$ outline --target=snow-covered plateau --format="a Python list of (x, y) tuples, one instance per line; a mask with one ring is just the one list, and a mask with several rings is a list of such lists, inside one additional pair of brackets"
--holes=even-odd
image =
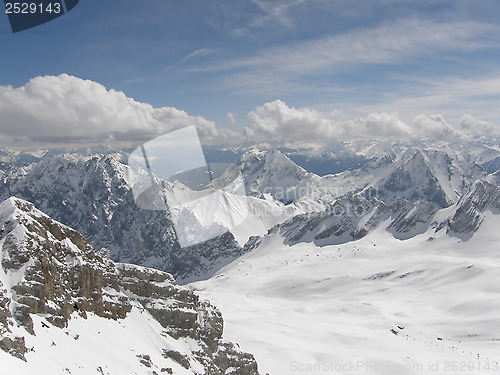
[(189, 285), (220, 308), (225, 318), (227, 337), (240, 343), (243, 349), (255, 355), (262, 373), (277, 374), (429, 374), (484, 374), (500, 372), (500, 263), (498, 255), (500, 240), (500, 216), (489, 213), (477, 233), (468, 241), (450, 237), (444, 231), (436, 234), (432, 229), (409, 240), (397, 240), (381, 227), (360, 240), (337, 245), (318, 247), (308, 243), (300, 243), (292, 246), (284, 245), (282, 236), (269, 236), (258, 247), (222, 269), (211, 279)]

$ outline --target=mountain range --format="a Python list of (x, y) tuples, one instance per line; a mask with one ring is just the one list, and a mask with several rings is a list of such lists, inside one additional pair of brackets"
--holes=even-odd
[[(228, 164), (200, 193), (177, 181), (167, 181), (149, 175), (154, 187), (145, 201), (137, 201), (137, 171), (126, 163), (127, 150), (110, 149), (0, 152), (1, 252), (0, 347), (9, 354), (6, 364), (14, 369), (21, 360), (25, 374), (37, 366), (47, 366), (46, 372), (88, 373), (90, 367), (100, 373), (258, 374), (257, 366), (271, 374), (287, 374), (349, 363), (382, 367), (380, 373), (399, 373), (411, 363), (430, 366), (424, 361), (452, 361), (479, 356), (492, 366), (498, 335), (488, 338), (488, 327), (494, 327), (498, 307), (486, 290), (497, 275), (495, 249), (499, 242), (495, 232), (500, 211), (499, 148), (495, 140), (444, 144), (435, 141), (341, 143), (322, 148), (260, 145), (218, 148), (208, 147), (206, 153), (208, 163)], [(225, 337), (242, 344), (243, 350), (222, 339), (222, 316), (217, 308), (199, 298), (199, 294), (217, 303), (226, 317)], [(415, 355), (405, 356), (396, 339), (411, 340)], [(98, 350), (101, 335), (115, 348), (105, 355)], [(475, 295), (473, 302), (481, 310), (474, 319), (465, 292)], [(454, 288), (461, 288), (456, 301), (438, 302)], [(245, 194), (236, 193), (232, 184), (241, 177)], [(203, 240), (185, 247), (181, 235)], [(84, 359), (61, 359), (79, 351)], [(338, 352), (331, 355), (331, 336)], [(127, 358), (120, 365), (112, 358)], [(128, 330), (138, 332), (132, 341)], [(358, 356), (351, 348), (359, 344)]]
[[(346, 169), (336, 174), (317, 175), (296, 164), (290, 157), (299, 154), (314, 154), (311, 150), (286, 148), (288, 155), (277, 149), (250, 147), (245, 150), (225, 151), (224, 155), (242, 155), (206, 188), (222, 189), (242, 174), (247, 197), (243, 202), (239, 196), (225, 197), (230, 210), (242, 210), (243, 222), (232, 226), (222, 219), (218, 223), (217, 203), (211, 203), (183, 226), (209, 233), (203, 243), (181, 247), (170, 211), (143, 209), (135, 203), (129, 168), (124, 162), (124, 152), (113, 149), (79, 150), (73, 152), (38, 154), (35, 162), (19, 165), (19, 154), (26, 160), (27, 152), (14, 155), (4, 152), (11, 164), (4, 169), (0, 183), (0, 200), (14, 196), (31, 202), (55, 219), (77, 230), (85, 236), (96, 250), (119, 262), (132, 263), (170, 272), (182, 283), (209, 277), (222, 267), (243, 254), (255, 239), (244, 245), (252, 237), (266, 235), (268, 231), (285, 231), (289, 242), (312, 241), (319, 245), (345, 242), (362, 237), (381, 223), (390, 220), (387, 230), (398, 238), (405, 239), (426, 230), (434, 222), (433, 217), (439, 211), (459, 204), (463, 206), (467, 196), (473, 196), (479, 180), (484, 186), (499, 186), (496, 177), (499, 172), (492, 168), (500, 153), (494, 146), (475, 143), (454, 145), (424, 144), (417, 146), (399, 142), (391, 145), (363, 144), (345, 145), (336, 153), (321, 148), (315, 155), (349, 155), (357, 160)], [(189, 194), (190, 189), (180, 183), (167, 183), (168, 195), (180, 189), (183, 195)], [(217, 223), (217, 231), (213, 231), (202, 222)], [(450, 231), (459, 232), (464, 230), (453, 224)], [(216, 159), (211, 148), (212, 160)], [(360, 159), (365, 160), (359, 168)]]

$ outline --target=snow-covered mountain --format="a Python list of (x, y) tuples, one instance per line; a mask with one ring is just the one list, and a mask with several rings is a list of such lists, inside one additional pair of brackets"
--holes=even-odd
[[(330, 204), (325, 206), (323, 210), (298, 214), (273, 227), (266, 236), (270, 237), (279, 233), (284, 239), (285, 243), (291, 245), (301, 242), (313, 242), (316, 246), (321, 246), (345, 243), (357, 240), (366, 236), (372, 231), (382, 228), (393, 235), (396, 239), (405, 240), (411, 238), (432, 228), (437, 232), (445, 228), (447, 233), (453, 236), (458, 236), (465, 239), (472, 237), (479, 228), (484, 218), (485, 210), (496, 214), (500, 212), (500, 187), (492, 182), (494, 176), (490, 176), (476, 182), (464, 193), (458, 202), (447, 208), (442, 209), (434, 203), (422, 200), (414, 202), (407, 200), (399, 200), (389, 205), (376, 198), (368, 199), (361, 195), (357, 195), (341, 198)], [(255, 238), (246, 245), (254, 249), (263, 238)]]
[[(293, 213), (263, 236), (251, 238), (241, 258), (224, 267), (208, 280), (190, 284), (191, 288), (215, 300), (229, 319), (227, 330), (229, 337), (242, 342), (255, 354), (262, 371), (282, 374), (363, 372), (377, 374), (422, 374), (449, 373), (483, 374), (499, 366), (499, 322), (500, 304), (495, 296), (500, 282), (498, 255), (500, 215), (500, 188), (498, 170), (491, 174), (479, 165), (483, 151), (462, 146), (467, 152), (457, 154), (456, 149), (404, 147), (399, 154), (378, 156), (359, 169), (313, 180), (310, 193), (287, 206)], [(466, 362), (469, 366), (461, 372), (457, 366)], [(488, 151), (490, 157), (496, 153)]]
[(210, 275), (219, 267), (238, 256), (242, 249), (231, 234), (225, 233), (209, 240), (209, 246), (205, 243), (180, 250), (170, 213), (164, 210), (153, 210), (143, 209), (136, 204), (129, 180), (128, 167), (109, 155), (100, 155), (88, 156), (77, 154), (67, 154), (46, 158), (29, 166), (12, 168), (0, 180), (0, 200), (13, 196), (31, 201), (52, 217), (76, 229), (86, 237), (95, 249), (108, 253), (115, 261), (133, 263), (168, 271), (180, 278), (196, 275)]
[(220, 312), (208, 302), (201, 299), (191, 291), (177, 285), (171, 275), (160, 271), (132, 265), (115, 263), (98, 255), (79, 233), (45, 215), (29, 202), (15, 198), (11, 198), (0, 204), (0, 354), (2, 374), (51, 374), (60, 373), (83, 374), (95, 373), (108, 374), (206, 374), (258, 375), (257, 365), (252, 355), (240, 351), (236, 345), (222, 339), (223, 321)]
[[(337, 201), (331, 211), (298, 215), (273, 228), (267, 235), (250, 241), (245, 255), (222, 269), (209, 280), (190, 284), (191, 288), (215, 301), (229, 319), (227, 326), (228, 336), (241, 342), (255, 354), (263, 372), (285, 374), (330, 372), (335, 373), (364, 372), (372, 374), (420, 374), (451, 373), (483, 374), (499, 366), (500, 332), (500, 302), (496, 297), (500, 280), (500, 265), (498, 260), (500, 213), (500, 190), (496, 176), (490, 175), (470, 185), (456, 203), (444, 208), (427, 201), (397, 201), (392, 205), (359, 196), (346, 197)], [(346, 214), (349, 208), (365, 211), (362, 215)], [(454, 364), (474, 363), (461, 372)]]
[(334, 174), (342, 172), (346, 170), (354, 170), (362, 167), (369, 159), (362, 155), (357, 153), (341, 142), (338, 142), (334, 145), (330, 144), (329, 146), (306, 148), (290, 148), (280, 149), (284, 154), (297, 164), (309, 172), (322, 176), (330, 174)]
[[(241, 156), (204, 191), (194, 191), (181, 183), (156, 180), (157, 192), (138, 205), (131, 167), (121, 162), (120, 152), (95, 155), (91, 151), (24, 156), (18, 164), (16, 154), (6, 153), (0, 180), (0, 199), (16, 196), (30, 201), (54, 218), (80, 231), (99, 254), (95, 254), (80, 235), (37, 211), (29, 203), (12, 198), (2, 204), (0, 325), (3, 350), (26, 359), (27, 363), (1, 352), (9, 369), (21, 363), (26, 374), (44, 358), (52, 358), (46, 373), (97, 371), (101, 373), (159, 373), (163, 367), (175, 373), (252, 374), (257, 370), (252, 357), (221, 341), (219, 312), (176, 283), (165, 271), (171, 271), (175, 277), (220, 305), (225, 316), (228, 336), (256, 354), (265, 374), (318, 373), (317, 368), (334, 373), (351, 372), (350, 363), (358, 366), (356, 371), (388, 374), (445, 372), (446, 363), (477, 360), (494, 368), (500, 335), (496, 330), (500, 309), (495, 295), (500, 274), (497, 259), (500, 204), (499, 146), (493, 142), (433, 143), (427, 140), (412, 144), (403, 142), (363, 142), (316, 150), (287, 147), (277, 150), (246, 147), (217, 154), (226, 163), (231, 157)], [(328, 163), (348, 159), (360, 165), (321, 176), (303, 168), (304, 164), (329, 169)], [(221, 233), (193, 246), (181, 247), (176, 226), (182, 225), (188, 236)], [(67, 347), (67, 353), (86, 352), (91, 361), (55, 357), (57, 351)], [(247, 196), (232, 191), (231, 184), (242, 175)], [(141, 204), (164, 205), (165, 197), (172, 204), (168, 210), (146, 209)], [(104, 337), (112, 350), (103, 352), (95, 337)], [(106, 258), (153, 267), (159, 271), (113, 262)], [(176, 329), (164, 328), (165, 319), (175, 319)], [(132, 358), (117, 365), (112, 358)], [(475, 367), (468, 373), (483, 373)]]
[(445, 207), (456, 202), (464, 190), (470, 186), (475, 180), (486, 174), (476, 164), (461, 164), (454, 160), (446, 153), (436, 150), (424, 150), (411, 148), (407, 151), (387, 169), (389, 173), (383, 173), (372, 186), (379, 190), (380, 198), (387, 202), (399, 199), (424, 200), (435, 203), (441, 207)]
[(485, 212), (490, 212), (496, 214), (500, 214), (500, 188), (494, 176), (491, 175), (486, 178), (478, 181), (467, 191), (453, 207), (446, 221), (442, 221), (438, 229), (444, 225), (447, 225), (447, 232), (451, 234), (468, 240), (480, 227), (485, 217)]
[(421, 200), (430, 202), (442, 207), (446, 207), (456, 202), (466, 189), (479, 179), (488, 174), (474, 162), (459, 161), (443, 151), (410, 147), (401, 154), (394, 157), (383, 156), (366, 163), (362, 168), (333, 175), (328, 175), (318, 179), (310, 180), (308, 188), (303, 190), (309, 192), (300, 199), (306, 201), (314, 197), (332, 201), (339, 198), (359, 194), (369, 197), (375, 197), (386, 204), (391, 205), (399, 200), (407, 200), (413, 202)]
[(413, 202), (401, 200), (391, 205), (387, 205), (375, 199), (369, 201), (361, 196), (355, 196), (339, 199), (334, 203), (326, 206), (324, 210), (296, 215), (271, 229), (268, 237), (278, 232), (285, 238), (285, 243), (292, 245), (301, 242), (312, 242), (318, 246), (322, 246), (349, 242), (362, 238), (383, 223), (387, 223), (386, 229), (398, 239), (407, 239), (425, 231), (430, 224), (433, 217), (437, 210), (436, 206), (431, 203), (423, 201)]
[(268, 194), (280, 201), (285, 203), (289, 203), (297, 198), (296, 190), (298, 186), (312, 179), (317, 176), (300, 167), (278, 150), (274, 149), (265, 151), (255, 150), (251, 150), (245, 153), (222, 174), (218, 179), (214, 180), (210, 186), (216, 188), (222, 188), (232, 182), (240, 173), (243, 177), (247, 194), (260, 197), (264, 194)]
[(163, 211), (151, 211), (139, 209), (134, 201), (133, 195), (127, 183), (128, 174), (127, 167), (110, 156), (87, 156), (71, 154), (67, 154), (44, 159), (27, 167), (14, 168), (4, 175), (0, 184), (0, 199), (6, 199), (12, 195), (32, 202), (42, 210), (59, 221), (76, 229), (88, 238), (97, 251), (103, 248), (109, 250), (115, 260), (134, 263), (147, 262), (154, 266), (155, 258), (164, 258), (175, 245), (175, 237), (169, 217)]
[[(176, 208), (172, 210), (147, 210), (136, 204), (129, 167), (115, 159), (120, 153), (109, 149), (107, 155), (91, 155), (91, 150), (65, 154), (45, 155), (38, 161), (25, 166), (9, 166), (0, 180), (0, 199), (15, 196), (32, 201), (51, 216), (81, 232), (97, 250), (110, 254), (114, 261), (128, 262), (171, 272), (179, 280), (185, 282), (207, 278), (249, 250), (243, 246), (250, 237), (263, 237), (269, 230), (283, 232), (290, 244), (304, 241), (324, 245), (355, 240), (367, 235), (388, 219), (386, 229), (397, 238), (406, 239), (426, 231), (437, 211), (454, 205), (469, 191), (476, 181), (485, 179), (488, 173), (476, 163), (494, 160), (498, 152), (494, 146), (467, 145), (431, 146), (422, 143), (419, 147), (401, 143), (379, 145), (373, 143), (350, 146), (349, 155), (365, 153), (364, 159), (371, 158), (360, 168), (322, 177), (305, 170), (280, 151), (251, 149), (245, 153), (207, 188), (215, 189), (197, 193), (180, 183), (166, 183), (165, 194)], [(228, 188), (239, 176), (243, 177), (248, 196), (216, 193)], [(201, 243), (189, 247), (179, 245), (179, 226), (183, 228), (187, 240), (199, 236), (208, 238)], [(321, 157), (328, 149), (321, 149), (309, 155)], [(290, 148), (282, 151), (292, 154), (299, 151)]]

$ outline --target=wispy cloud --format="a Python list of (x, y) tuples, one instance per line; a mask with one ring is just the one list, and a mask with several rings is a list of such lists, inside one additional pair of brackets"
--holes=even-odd
[(202, 48), (193, 51), (178, 61), (177, 64), (180, 64), (192, 59), (198, 57), (209, 55), (217, 52), (217, 50), (215, 49), (206, 48)]
[(236, 34), (244, 34), (250, 31), (251, 29), (264, 26), (277, 25), (289, 27), (293, 27), (293, 19), (289, 14), (289, 10), (294, 7), (305, 3), (309, 0), (296, 0), (292, 1), (288, 0), (283, 1), (279, 1), (251, 0), (259, 9), (263, 14), (258, 15), (246, 26), (238, 28), (233, 31)]
[[(463, 114), (469, 114), (490, 121), (496, 121), (500, 116), (500, 70), (486, 75), (475, 75), (468, 77), (449, 76), (445, 78), (431, 80), (415, 76), (411, 81), (411, 90), (399, 90), (378, 96), (378, 102), (368, 105), (357, 105), (356, 111), (366, 113), (391, 109), (396, 110), (402, 115), (408, 118), (421, 113), (438, 113), (442, 114), (452, 121), (457, 121)], [(352, 107), (352, 104), (345, 103), (345, 106)], [(407, 77), (407, 82), (412, 78)]]
[(442, 22), (414, 19), (406, 19), (380, 25), (373, 28), (355, 30), (344, 34), (327, 36), (314, 40), (300, 42), (282, 47), (265, 49), (257, 52), (254, 57), (248, 57), (234, 60), (214, 66), (199, 68), (198, 71), (225, 71), (229, 73), (227, 83), (229, 87), (245, 87), (250, 91), (254, 89), (260, 91), (264, 89), (262, 82), (270, 82), (270, 88), (304, 80), (313, 80), (322, 74), (337, 73), (354, 69), (358, 66), (380, 64), (399, 64), (411, 59), (428, 57), (433, 60), (443, 53), (460, 52), (467, 52), (489, 48), (499, 48), (500, 41), (496, 36), (500, 34), (500, 26), (491, 24), (468, 21)]
[(178, 60), (175, 64), (164, 67), (164, 71), (168, 71), (175, 67), (184, 63), (187, 61), (201, 57), (213, 54), (217, 52), (217, 50), (215, 49), (205, 48), (201, 48), (193, 51), (188, 54), (182, 58)]

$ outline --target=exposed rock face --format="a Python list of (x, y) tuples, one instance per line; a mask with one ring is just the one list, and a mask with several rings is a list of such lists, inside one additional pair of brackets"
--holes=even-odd
[[(188, 278), (201, 272), (212, 274), (218, 269), (219, 260), (214, 243), (223, 244), (231, 242), (224, 253), (229, 258), (234, 259), (242, 249), (237, 243), (229, 241), (224, 235), (220, 238), (215, 238), (207, 244), (202, 244), (186, 249), (187, 253), (203, 255), (184, 257), (185, 251), (180, 248), (169, 212), (162, 210), (150, 210), (142, 209), (135, 203), (133, 193), (128, 181), (129, 175), (127, 166), (119, 162), (111, 156), (87, 156), (66, 154), (46, 158), (37, 163), (20, 168), (13, 167), (0, 180), (0, 201), (13, 196), (32, 202), (51, 217), (75, 229), (84, 236), (98, 252), (103, 251), (109, 253), (113, 261), (137, 264), (162, 270), (171, 273), (178, 279)], [(203, 271), (198, 267), (203, 264)]]
[(254, 196), (260, 196), (264, 193), (270, 194), (276, 199), (285, 203), (289, 203), (298, 198), (294, 191), (295, 187), (302, 182), (314, 178), (313, 174), (308, 172), (296, 164), (285, 155), (278, 150), (258, 151), (254, 149), (245, 153), (218, 178), (212, 182), (209, 186), (217, 188), (222, 188), (232, 182), (241, 173), (244, 180), (247, 193)]
[(447, 221), (440, 226), (447, 224), (448, 228), (448, 233), (470, 237), (473, 233), (477, 231), (484, 218), (484, 211), (489, 210), (496, 214), (500, 213), (500, 188), (495, 184), (491, 182), (492, 178), (478, 181), (473, 185), (467, 193), (463, 195), (457, 204), (456, 212)]
[[(0, 205), (1, 233), (0, 238), (0, 348), (17, 357), (28, 361), (23, 337), (13, 337), (9, 328), (14, 325), (22, 325), (28, 334), (35, 334), (32, 316), (38, 314), (57, 327), (66, 327), (74, 313), (84, 317), (89, 312), (103, 318), (118, 320), (125, 318), (133, 308), (146, 309), (164, 328), (163, 334), (178, 340), (194, 340), (199, 348), (185, 354), (165, 347), (164, 356), (189, 369), (195, 364), (205, 370), (204, 374), (226, 374), (228, 369), (233, 369), (231, 374), (258, 374), (257, 365), (253, 356), (239, 351), (233, 343), (222, 342), (223, 322), (220, 312), (208, 302), (200, 300), (194, 292), (178, 286), (170, 274), (160, 271), (128, 264), (117, 264), (98, 255), (79, 233), (57, 222), (36, 209), (31, 203), (12, 197)], [(140, 362), (147, 366), (148, 359), (142, 357)]]
[(378, 191), (378, 198), (389, 204), (399, 200), (408, 200), (412, 202), (425, 201), (433, 203), (443, 208), (457, 202), (463, 191), (470, 187), (475, 180), (485, 175), (484, 171), (473, 163), (460, 163), (445, 152), (436, 150), (428, 149), (409, 148), (400, 158), (386, 168), (385, 172), (381, 173), (381, 177), (378, 181), (374, 181), (373, 185)]
[(388, 222), (387, 230), (399, 239), (407, 239), (419, 233), (425, 232), (438, 208), (436, 204), (424, 201), (410, 202), (406, 200), (400, 200), (388, 205), (376, 198), (368, 199), (358, 195), (342, 198), (327, 206), (324, 211), (308, 213), (296, 216), (276, 226), (271, 232), (279, 231), (287, 244), (294, 244), (300, 242), (312, 242), (320, 246), (344, 243), (362, 238), (383, 222)]
[(179, 282), (183, 284), (195, 281), (207, 279), (213, 275), (218, 270), (235, 259), (244, 254), (244, 250), (236, 241), (230, 231), (222, 235), (191, 247), (183, 248), (182, 251), (175, 251), (171, 256), (173, 266), (176, 270), (176, 277)]

